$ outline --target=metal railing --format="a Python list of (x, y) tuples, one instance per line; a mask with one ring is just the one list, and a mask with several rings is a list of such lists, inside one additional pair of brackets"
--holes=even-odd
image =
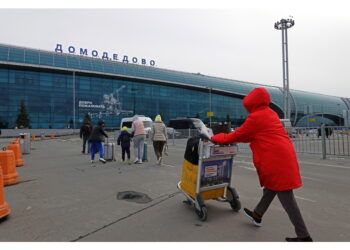
[[(330, 155), (342, 157), (350, 157), (350, 127), (338, 126), (323, 126), (319, 127), (294, 127), (288, 130), (291, 140), (297, 153), (306, 154), (315, 154), (322, 155), (323, 160)], [(244, 152), (250, 151), (249, 144), (239, 143), (239, 151)]]
[[(344, 157), (350, 157), (350, 127), (338, 126), (324, 126), (320, 127), (294, 127), (288, 130), (289, 135), (297, 153), (306, 154), (314, 154), (321, 155), (324, 160), (329, 155)], [(178, 129), (176, 130), (168, 131), (168, 143), (174, 145), (178, 143), (185, 143), (180, 139), (185, 139), (199, 135), (199, 131), (196, 129)], [(245, 143), (239, 143), (238, 148), (240, 152), (249, 152), (250, 150), (249, 144)], [(147, 137), (147, 141), (151, 143), (150, 137)], [(120, 131), (116, 131), (116, 137)]]
[(344, 156), (350, 157), (350, 127), (338, 126), (326, 126), (322, 125), (321, 127), (295, 128), (291, 130), (290, 136), (295, 148), (297, 153), (322, 154), (322, 157), (325, 159), (327, 155)]

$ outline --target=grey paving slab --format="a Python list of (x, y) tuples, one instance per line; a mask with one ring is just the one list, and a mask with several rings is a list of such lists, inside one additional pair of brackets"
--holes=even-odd
[[(12, 212), (8, 219), (0, 223), (0, 241), (20, 242), (25, 241), (90, 241), (136, 242), (141, 241), (161, 242), (176, 241), (183, 242), (196, 241), (249, 242), (261, 241), (265, 242), (283, 241), (285, 236), (294, 236), (293, 228), (278, 200), (274, 200), (263, 220), (263, 227), (259, 228), (254, 227), (242, 212), (233, 212), (228, 204), (215, 201), (206, 201), (208, 212), (208, 221), (202, 222), (198, 219), (193, 208), (181, 203), (185, 196), (175, 187), (181, 176), (185, 140), (178, 140), (175, 145), (169, 144), (169, 156), (165, 157), (163, 166), (156, 165), (152, 146), (148, 145), (149, 163), (127, 165), (119, 160), (114, 162), (90, 164), (88, 155), (81, 154), (81, 141), (76, 135), (52, 140), (33, 141), (31, 153), (23, 156), (26, 165), (17, 169), (21, 180), (19, 184), (5, 187), (5, 199), (9, 204)], [(294, 192), (312, 237), (317, 241), (350, 241), (350, 201), (348, 193), (350, 174), (350, 158), (330, 158), (323, 161), (320, 156), (298, 155), (304, 186)], [(262, 194), (249, 152), (239, 153), (235, 159), (232, 184), (238, 190), (243, 207), (253, 208)], [(152, 200), (147, 203), (136, 203), (117, 199), (118, 192), (133, 191), (147, 194)], [(9, 141), (2, 137), (0, 144), (5, 145)], [(120, 155), (120, 150), (117, 146), (117, 154)]]

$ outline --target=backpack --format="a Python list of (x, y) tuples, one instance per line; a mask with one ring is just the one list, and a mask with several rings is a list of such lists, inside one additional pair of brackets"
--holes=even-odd
[(187, 143), (184, 158), (191, 163), (195, 165), (198, 165), (199, 160), (199, 156), (198, 149), (200, 138), (198, 137), (192, 137), (187, 140)]

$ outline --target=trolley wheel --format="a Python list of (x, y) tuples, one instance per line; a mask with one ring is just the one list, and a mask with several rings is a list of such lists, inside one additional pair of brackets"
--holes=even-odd
[(236, 212), (238, 212), (241, 208), (241, 202), (237, 199), (232, 199), (234, 200), (230, 201), (230, 205), (232, 209)]
[(241, 208), (241, 202), (240, 202), (237, 194), (235, 190), (234, 190), (230, 187), (227, 188), (227, 193), (226, 195), (232, 209), (236, 212), (238, 212)]
[(203, 206), (202, 205), (201, 210), (197, 210), (196, 208), (195, 212), (196, 210), (196, 213), (201, 221), (205, 221), (207, 218), (207, 210), (205, 206)]

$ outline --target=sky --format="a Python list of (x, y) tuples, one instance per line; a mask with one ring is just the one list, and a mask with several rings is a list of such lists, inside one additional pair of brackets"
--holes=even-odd
[(288, 30), (289, 84), (291, 89), (301, 90), (342, 97), (350, 97), (350, 76), (348, 72), (350, 64), (350, 20), (349, 7), (345, 1), (338, 0), (328, 1), (264, 1), (248, 1), (244, 4), (233, 1), (203, 1), (195, 2), (178, 0), (176, 4), (163, 3), (167, 1), (123, 1), (130, 4), (108, 4), (85, 1), (73, 4), (65, 0), (56, 5), (47, 5), (44, 0), (37, 5), (30, 2), (13, 0), (9, 5), (0, 4), (0, 43), (54, 51), (57, 44), (62, 44), (64, 52), (68, 52), (68, 47), (73, 45), (76, 49), (86, 48), (90, 51), (94, 50), (140, 58), (156, 61), (155, 67), (205, 75), (282, 87), (282, 46), (281, 31), (274, 29), (274, 23), (283, 18), (293, 18), (296, 24)]

